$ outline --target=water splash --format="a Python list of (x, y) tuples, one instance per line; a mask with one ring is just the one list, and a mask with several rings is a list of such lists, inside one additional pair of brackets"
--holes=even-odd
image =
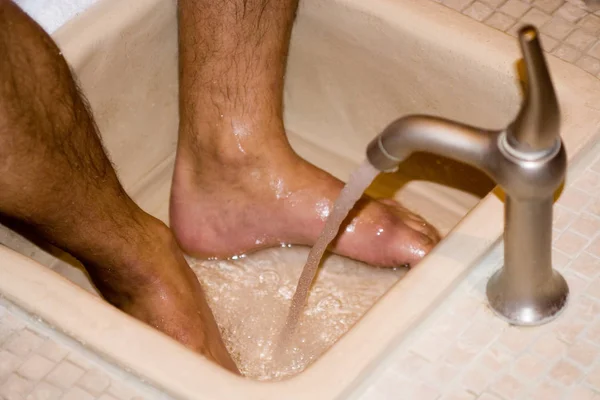
[(339, 195), (320, 235), (310, 252), (305, 266), (299, 279), (286, 322), (281, 334), (281, 337), (277, 351), (277, 357), (281, 356), (295, 330), (307, 300), (309, 291), (324, 253), (329, 245), (337, 235), (341, 225), (356, 202), (360, 199), (367, 188), (379, 173), (369, 162), (365, 161), (352, 173), (348, 182)]
[(391, 287), (406, 273), (407, 269), (375, 268), (364, 263), (333, 255), (323, 262), (318, 275), (311, 288), (302, 319), (289, 343), (287, 354), (279, 360), (274, 357), (275, 349), (290, 306), (295, 287), (311, 249), (303, 246), (293, 246), (289, 248), (270, 248), (250, 254), (245, 259), (231, 260), (188, 260), (203, 286), (227, 347), (242, 374), (249, 378), (260, 380), (277, 380), (287, 378), (299, 373), (316, 360), (359, 320), (364, 313)]

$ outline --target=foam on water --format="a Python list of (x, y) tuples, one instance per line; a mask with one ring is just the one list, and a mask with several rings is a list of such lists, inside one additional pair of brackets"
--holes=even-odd
[(235, 260), (217, 261), (190, 260), (190, 264), (206, 290), (208, 299), (229, 350), (242, 373), (248, 377), (261, 380), (281, 379), (298, 374), (320, 356), (359, 320), (362, 315), (405, 273), (404, 269), (382, 269), (334, 255), (327, 256), (309, 293), (307, 305), (295, 332), (288, 342), (289, 351), (282, 358), (274, 359), (273, 354), (285, 322), (295, 288), (309, 252), (308, 248), (300, 246), (264, 250)]

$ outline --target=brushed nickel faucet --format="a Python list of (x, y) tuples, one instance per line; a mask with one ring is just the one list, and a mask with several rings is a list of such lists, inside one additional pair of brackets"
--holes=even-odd
[(367, 158), (374, 167), (384, 172), (394, 171), (402, 161), (415, 151), (430, 152), (460, 161), (478, 168), (488, 174), (505, 191), (504, 266), (491, 277), (487, 285), (487, 298), (494, 311), (513, 325), (539, 325), (554, 319), (566, 305), (569, 292), (568, 285), (562, 276), (552, 268), (551, 252), (552, 240), (552, 219), (554, 196), (564, 180), (567, 164), (565, 150), (559, 135), (560, 112), (552, 82), (540, 44), (538, 31), (531, 25), (521, 28), (518, 35), (527, 73), (524, 101), (516, 119), (504, 130), (496, 131), (479, 128), (432, 116), (412, 115), (401, 118), (393, 122), (368, 145)]

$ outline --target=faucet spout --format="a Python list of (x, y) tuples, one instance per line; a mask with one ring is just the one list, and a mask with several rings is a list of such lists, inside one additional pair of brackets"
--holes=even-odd
[(493, 175), (494, 157), (489, 156), (495, 152), (497, 139), (500, 132), (486, 130), (437, 117), (422, 115), (411, 115), (396, 120), (387, 126), (383, 132), (370, 143), (367, 149), (367, 158), (374, 167), (385, 172), (395, 171), (400, 163), (414, 152), (420, 151), (433, 153), (466, 163)]

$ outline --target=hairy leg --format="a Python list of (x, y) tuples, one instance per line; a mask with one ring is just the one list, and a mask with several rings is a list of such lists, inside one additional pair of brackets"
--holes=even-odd
[[(290, 147), (283, 128), (282, 107), (284, 73), (291, 29), (298, 0), (179, 0), (180, 70), (180, 126), (178, 150), (171, 199), (171, 225), (183, 250), (194, 255), (225, 257), (283, 243), (312, 245), (323, 227), (325, 218), (343, 185), (340, 181), (298, 157)], [(375, 265), (388, 266), (416, 263), (439, 239), (435, 229), (394, 202), (381, 202), (364, 199), (360, 205), (354, 219), (337, 241), (334, 251)]]
[(0, 0), (0, 125), (0, 213), (25, 223), (49, 241), (78, 258), (85, 266), (94, 283), (108, 301), (133, 316), (170, 335), (184, 344), (236, 370), (225, 349), (199, 283), (187, 264), (174, 238), (166, 226), (141, 210), (125, 193), (102, 147), (94, 121), (72, 77), (68, 66), (50, 37), (11, 1)]

